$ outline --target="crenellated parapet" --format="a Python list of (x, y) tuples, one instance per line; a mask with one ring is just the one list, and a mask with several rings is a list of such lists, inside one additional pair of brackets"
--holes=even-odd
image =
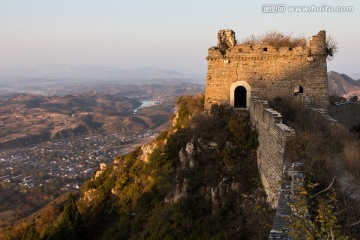
[(295, 136), (295, 130), (289, 127), (282, 122), (282, 115), (278, 112), (270, 108), (268, 102), (259, 99), (255, 97), (251, 98), (250, 111), (250, 117), (252, 125), (257, 129), (259, 136), (258, 138), (259, 144), (257, 155), (258, 155), (258, 165), (259, 171), (263, 185), (268, 197), (268, 201), (274, 209), (277, 207), (278, 203), (281, 186), (281, 181), (284, 163), (284, 154), (286, 150), (288, 140)]
[(208, 48), (208, 53), (207, 60), (216, 60), (220, 58), (227, 59), (235, 58), (254, 57), (289, 57), (303, 55), (306, 57), (316, 56), (318, 55), (323, 56), (327, 56), (326, 45), (326, 35), (325, 31), (321, 31), (316, 35), (312, 36), (308, 42), (307, 46), (287, 47), (275, 47), (271, 45), (267, 45), (263, 44), (254, 45), (242, 44), (238, 45), (235, 39), (235, 33), (231, 30), (220, 30), (218, 34), (218, 45), (214, 47)]

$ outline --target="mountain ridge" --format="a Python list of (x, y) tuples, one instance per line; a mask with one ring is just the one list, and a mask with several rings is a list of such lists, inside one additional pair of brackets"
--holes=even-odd
[(328, 82), (329, 94), (334, 96), (338, 96), (346, 98), (349, 98), (353, 96), (360, 96), (360, 81), (355, 80), (347, 75), (345, 74), (341, 74), (337, 72), (331, 70), (328, 74)]

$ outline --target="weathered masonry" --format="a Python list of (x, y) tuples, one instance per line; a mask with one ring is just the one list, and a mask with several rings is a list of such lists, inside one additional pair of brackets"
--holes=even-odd
[(298, 162), (293, 163), (285, 162), (284, 165), (282, 177), (282, 184), (278, 203), (278, 207), (273, 221), (273, 225), (268, 240), (277, 239), (291, 239), (289, 236), (289, 227), (291, 215), (294, 214), (291, 209), (290, 205), (296, 195), (300, 196), (298, 188), (299, 186), (303, 186), (304, 182), (303, 164)]
[(318, 108), (327, 109), (328, 103), (328, 94), (327, 71), (326, 59), (327, 55), (326, 44), (326, 35), (325, 31), (321, 31), (309, 40), (306, 47), (296, 47), (292, 48), (286, 47), (276, 48), (269, 45), (238, 45), (235, 38), (235, 33), (231, 30), (221, 30), (218, 34), (218, 45), (208, 50), (208, 69), (206, 82), (205, 105), (205, 109), (209, 110), (212, 104), (229, 104), (235, 108), (249, 108), (251, 96), (257, 96), (264, 100), (276, 97), (291, 96), (301, 93), (305, 98), (308, 104)]
[(259, 135), (258, 139), (259, 141), (259, 146), (257, 152), (257, 158), (258, 168), (263, 185), (268, 197), (268, 201), (273, 208), (277, 208), (281, 186), (281, 181), (285, 159), (284, 158), (284, 154), (286, 150), (288, 140), (295, 135), (295, 130), (282, 123), (282, 118), (281, 114), (270, 108), (267, 101), (263, 101), (255, 97), (251, 98), (250, 111), (250, 117), (252, 123), (257, 130)]

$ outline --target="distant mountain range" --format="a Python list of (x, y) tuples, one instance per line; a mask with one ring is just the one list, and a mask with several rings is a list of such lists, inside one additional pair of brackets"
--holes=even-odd
[(202, 82), (205, 78), (205, 76), (181, 73), (176, 71), (156, 68), (122, 68), (91, 65), (61, 66), (43, 66), (30, 69), (23, 69), (19, 68), (15, 69), (0, 69), (0, 85), (6, 83), (24, 83), (28, 84), (32, 83), (41, 84), (45, 83), (74, 82), (88, 82), (113, 81), (127, 83), (142, 83), (144, 80), (157, 83), (164, 79), (173, 79), (177, 81), (197, 83)]
[(356, 73), (358, 74), (353, 74), (351, 77), (355, 80), (360, 81), (360, 73)]
[(100, 66), (94, 65), (95, 66), (88, 65), (66, 66), (60, 65), (58, 66), (42, 66), (30, 69), (21, 69), (23, 68), (12, 69), (0, 68), (0, 100), (5, 100), (20, 93), (28, 93), (50, 95), (78, 94), (93, 91), (98, 91), (103, 92), (104, 86), (108, 91), (108, 86), (112, 86), (117, 89), (121, 88), (126, 85), (140, 86), (158, 84), (156, 85), (182, 84), (186, 85), (187, 83), (204, 85), (205, 81), (205, 76), (183, 73), (171, 70), (156, 68), (124, 68)]
[[(53, 88), (57, 85), (66, 85), (96, 83), (103, 83), (108, 85), (112, 83), (121, 84), (133, 84), (137, 85), (150, 84), (166, 84), (193, 83), (204, 84), (206, 76), (186, 74), (171, 70), (155, 68), (121, 68), (101, 66), (79, 65), (77, 66), (44, 66), (39, 68), (30, 70), (26, 69), (0, 69), (0, 95), (8, 95), (12, 96), (16, 92), (28, 92), (43, 93), (37, 91), (41, 89)], [(360, 97), (360, 74), (353, 75), (354, 79), (345, 74), (341, 74), (332, 70), (328, 75), (329, 94), (349, 98), (356, 95)]]
[(357, 96), (360, 97), (360, 82), (359, 80), (355, 80), (347, 75), (345, 74), (341, 74), (334, 71), (332, 71), (328, 73), (328, 81), (329, 93), (330, 95), (339, 96), (347, 98), (349, 98), (353, 96)]

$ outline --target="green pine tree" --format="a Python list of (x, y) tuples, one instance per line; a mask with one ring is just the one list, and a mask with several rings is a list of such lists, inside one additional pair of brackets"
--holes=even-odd
[(35, 227), (34, 223), (33, 223), (29, 225), (25, 228), (25, 229), (22, 236), (22, 240), (35, 240), (39, 239), (39, 235), (36, 230)]
[(82, 217), (78, 209), (76, 204), (75, 197), (70, 193), (67, 200), (67, 204), (64, 209), (64, 211), (57, 225), (51, 228), (48, 234), (43, 239), (52, 240), (62, 239), (73, 240), (82, 239), (83, 229), (83, 224)]

